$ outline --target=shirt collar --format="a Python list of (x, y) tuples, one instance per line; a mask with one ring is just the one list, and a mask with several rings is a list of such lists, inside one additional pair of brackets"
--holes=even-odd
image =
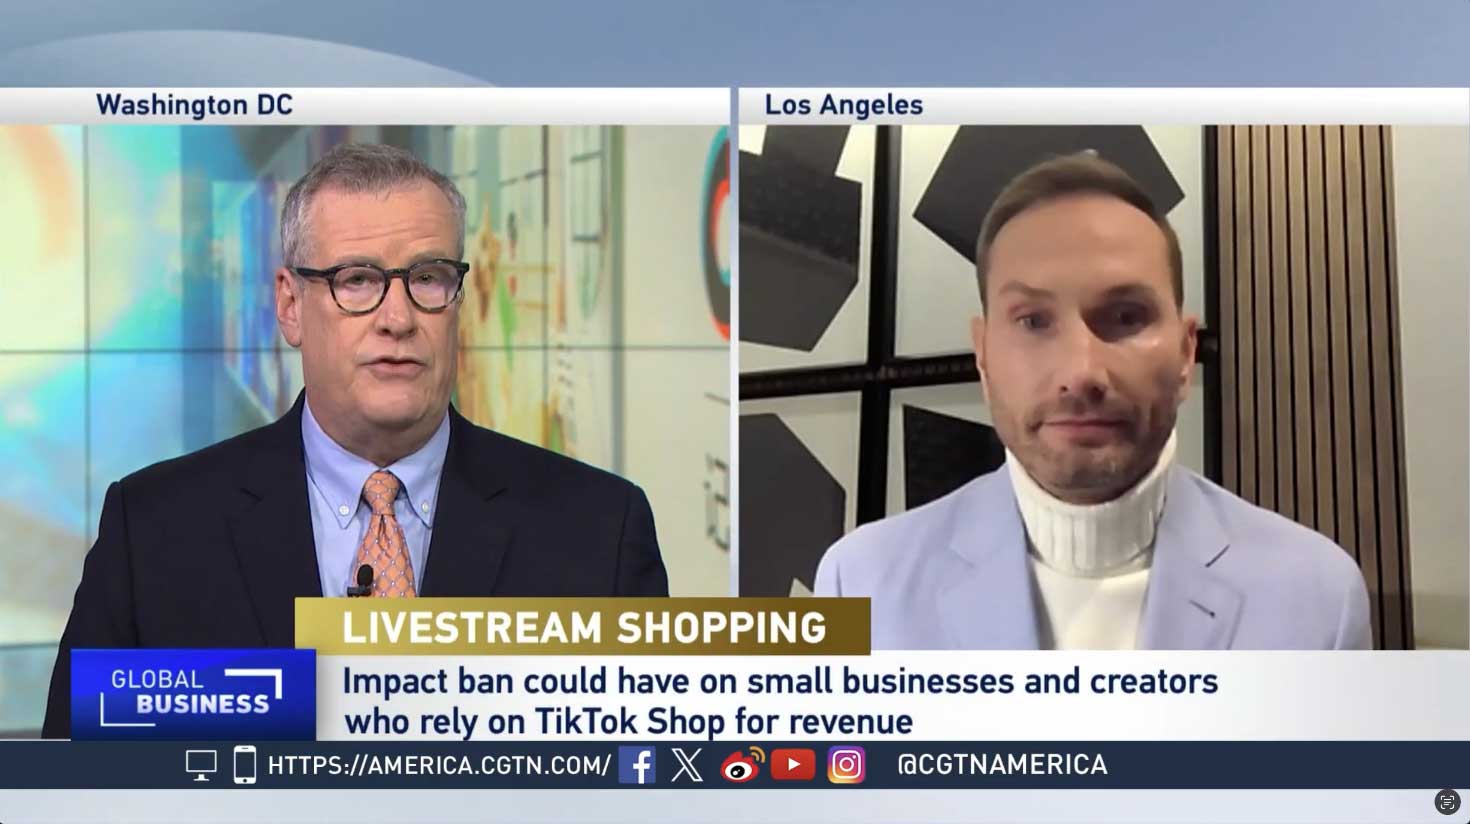
[[(340, 527), (345, 529), (350, 524), (361, 501), (362, 490), (369, 476), (381, 467), (348, 451), (327, 435), (315, 418), (307, 401), (302, 414), (302, 430), (307, 477), (329, 506)], [(449, 439), (449, 417), (446, 411), (443, 421), (425, 445), (415, 452), (384, 468), (399, 479), (411, 510), (427, 526), (431, 526)]]

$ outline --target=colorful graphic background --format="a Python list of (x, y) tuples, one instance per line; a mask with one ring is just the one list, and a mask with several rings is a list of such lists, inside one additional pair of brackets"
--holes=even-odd
[(0, 669), (0, 732), (37, 730), (52, 661), (108, 483), (152, 463), (185, 453), (273, 420), (290, 407), (302, 385), (299, 355), (278, 336), (270, 284), (279, 261), (279, 206), (290, 185), (331, 146), (344, 141), (385, 142), (406, 147), (454, 179), (467, 197), (467, 276), (456, 405), (471, 420), (632, 478), (649, 492), (675, 595), (728, 595), (728, 345), (712, 319), (704, 269), (702, 212), (711, 147), (724, 133), (715, 127), (0, 127), (0, 385)]

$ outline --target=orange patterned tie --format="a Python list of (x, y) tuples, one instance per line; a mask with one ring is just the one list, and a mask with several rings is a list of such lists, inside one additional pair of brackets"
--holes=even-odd
[(373, 597), (415, 597), (413, 574), (403, 533), (394, 513), (393, 505), (401, 486), (400, 480), (390, 472), (380, 470), (374, 472), (365, 483), (362, 496), (372, 511), (369, 524), (358, 551), (354, 571), (364, 564), (371, 566), (374, 572)]

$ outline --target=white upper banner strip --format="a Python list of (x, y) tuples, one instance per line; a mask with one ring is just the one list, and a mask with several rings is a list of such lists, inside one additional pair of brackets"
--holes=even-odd
[[(730, 92), (728, 88), (481, 88), (0, 88), (0, 124), (70, 124), (367, 125), (724, 125), (730, 121)], [(149, 113), (126, 114), (124, 101), (132, 101), (135, 112), (143, 104)], [(104, 113), (104, 102), (117, 101), (112, 114)], [(283, 102), (290, 113), (279, 113)]]
[[(0, 123), (50, 124), (401, 125), (574, 125), (579, 124), (720, 125), (730, 121), (728, 88), (434, 88), (0, 88)], [(1470, 90), (1459, 88), (1005, 88), (971, 89), (752, 88), (740, 90), (740, 116), (743, 123), (1030, 124), (1274, 124), (1375, 123), (1403, 125), (1465, 125), (1470, 122)], [(146, 105), (148, 113), (124, 114), (123, 100)], [(118, 107), (107, 114), (97, 96), (118, 100)], [(823, 114), (821, 110), (829, 96), (843, 113)], [(799, 107), (805, 100), (808, 112), (793, 114), (773, 113)], [(288, 103), (289, 113), (279, 113), (279, 101)], [(906, 114), (891, 113), (901, 100)], [(913, 113), (915, 100), (923, 111)]]
[[(1052, 125), (1075, 124), (1221, 125), (1380, 124), (1403, 125), (1465, 125), (1470, 122), (1470, 90), (1461, 88), (1143, 88), (741, 88), (738, 114), (744, 124), (1007, 124)], [(823, 114), (823, 106), (829, 102), (843, 114)], [(865, 104), (868, 114), (864, 119), (857, 115)]]

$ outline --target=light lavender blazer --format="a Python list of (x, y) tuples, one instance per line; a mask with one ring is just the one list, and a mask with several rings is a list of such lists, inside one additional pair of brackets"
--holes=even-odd
[[(1241, 499), (1193, 472), (1177, 466), (1171, 468), (1138, 636), (1139, 649), (1371, 649), (1367, 591), (1360, 571), (1347, 553), (1324, 536)], [(860, 527), (831, 546), (817, 571), (815, 595), (871, 597), (873, 649), (1034, 649), (1038, 647), (1037, 607), (1033, 599), (1024, 529), (1009, 476), (1004, 466), (922, 507)]]

